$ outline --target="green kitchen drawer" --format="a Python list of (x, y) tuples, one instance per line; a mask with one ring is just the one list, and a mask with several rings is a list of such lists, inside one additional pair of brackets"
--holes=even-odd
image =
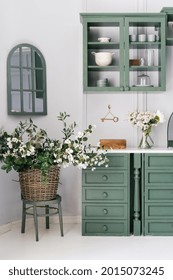
[(145, 223), (145, 235), (151, 235), (164, 236), (168, 235), (169, 236), (173, 235), (173, 219), (172, 221), (166, 220), (146, 220)]
[(173, 219), (173, 204), (169, 203), (156, 203), (150, 204), (146, 203), (145, 206), (145, 218), (148, 219), (159, 219), (163, 218), (168, 219)]
[(173, 154), (146, 154), (145, 157), (145, 168), (148, 169), (173, 169)]
[(145, 185), (148, 186), (155, 186), (162, 185), (164, 187), (170, 186), (173, 187), (173, 170), (165, 170), (161, 169), (163, 170), (146, 170), (145, 173)]
[(102, 236), (127, 236), (131, 233), (129, 233), (129, 229), (128, 222), (123, 220), (117, 220), (119, 221), (113, 220), (105, 220), (107, 221), (101, 220), (83, 220), (82, 227), (82, 234), (84, 235), (88, 235), (97, 236), (95, 235)]
[(101, 187), (97, 187), (93, 188), (83, 187), (82, 191), (83, 201), (84, 202), (106, 202), (104, 201), (111, 202), (127, 202), (128, 192), (128, 188), (126, 187), (118, 187), (114, 188), (106, 187), (107, 188)]
[(96, 204), (83, 204), (82, 209), (83, 210), (82, 215), (85, 220), (85, 218), (94, 219), (112, 219), (110, 218), (119, 219), (126, 219), (128, 215), (127, 212), (127, 204), (98, 204), (94, 203)]
[(129, 167), (129, 163), (130, 155), (128, 154), (107, 154), (108, 160), (109, 158), (109, 164), (108, 162), (109, 167), (115, 167), (117, 169), (127, 169)]
[(167, 188), (166, 190), (164, 186), (156, 186), (158, 187), (151, 188), (146, 187), (145, 193), (146, 191), (145, 197), (145, 201), (148, 202), (173, 202), (173, 188)]
[(106, 169), (106, 168), (102, 170), (97, 170), (93, 171), (89, 170), (83, 170), (82, 174), (83, 174), (82, 178), (83, 182), (83, 186), (91, 186), (93, 187), (97, 185), (102, 186), (108, 186), (106, 185), (113, 186), (119, 186), (117, 187), (123, 186), (127, 186), (127, 171), (117, 171), (110, 169)]

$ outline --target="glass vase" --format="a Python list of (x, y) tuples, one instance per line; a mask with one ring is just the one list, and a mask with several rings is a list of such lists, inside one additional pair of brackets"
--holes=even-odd
[[(140, 141), (139, 148), (144, 149), (150, 149), (152, 146), (153, 142), (149, 134), (147, 133), (145, 132), (147, 131), (142, 131), (142, 136)], [(152, 141), (152, 144), (149, 143), (149, 139), (151, 143)]]

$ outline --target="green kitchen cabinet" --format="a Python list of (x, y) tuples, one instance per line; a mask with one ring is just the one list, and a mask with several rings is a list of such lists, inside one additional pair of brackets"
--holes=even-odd
[(82, 235), (128, 236), (132, 234), (135, 236), (145, 235), (143, 236), (152, 235), (164, 236), (168, 235), (173, 236), (173, 153), (161, 153), (131, 152), (109, 153), (109, 167), (97, 167), (94, 172), (89, 168), (83, 170), (82, 177)]
[(142, 195), (143, 213), (142, 226), (144, 235), (173, 235), (173, 154), (166, 154), (147, 154), (143, 155), (143, 178)]
[(97, 167), (95, 171), (93, 171), (89, 168), (83, 171), (82, 178), (82, 235), (117, 235), (128, 236), (130, 233), (130, 154), (109, 154), (108, 156), (110, 160), (108, 168), (102, 167)]
[(166, 45), (169, 46), (173, 46), (173, 7), (163, 7), (161, 11), (161, 12), (166, 14)]
[[(166, 17), (166, 13), (135, 13), (131, 14), (97, 13), (81, 13), (81, 19), (83, 26), (83, 86), (84, 92), (107, 92), (111, 91), (115, 92), (148, 91), (164, 91), (166, 88), (166, 47), (165, 43)], [(102, 66), (96, 64), (96, 55), (101, 52), (110, 53), (112, 54), (112, 61), (110, 65)], [(103, 37), (111, 38), (111, 40), (107, 42), (101, 42), (97, 40)], [(146, 38), (144, 41), (139, 41), (138, 36), (140, 34), (145, 34)], [(148, 41), (147, 38), (148, 34), (154, 34), (154, 41)], [(147, 75), (148, 82), (146, 84), (140, 81), (144, 75)], [(136, 35), (136, 41), (130, 41), (130, 35)], [(137, 61), (137, 65), (133, 65), (132, 61)]]

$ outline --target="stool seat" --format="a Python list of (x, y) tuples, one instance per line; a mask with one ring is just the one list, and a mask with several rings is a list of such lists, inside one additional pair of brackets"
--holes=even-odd
[[(49, 216), (55, 215), (58, 214), (59, 216), (59, 220), (61, 236), (63, 236), (63, 223), (62, 216), (61, 201), (61, 197), (60, 195), (56, 195), (56, 196), (54, 199), (46, 201), (34, 201), (22, 199), (23, 204), (22, 209), (22, 218), (21, 233), (25, 233), (26, 215), (30, 215), (34, 217), (34, 224), (36, 237), (36, 241), (39, 241), (38, 230), (38, 217), (43, 216), (45, 216), (46, 228), (47, 229), (49, 229)], [(38, 213), (38, 208), (41, 208), (45, 210), (44, 213)]]

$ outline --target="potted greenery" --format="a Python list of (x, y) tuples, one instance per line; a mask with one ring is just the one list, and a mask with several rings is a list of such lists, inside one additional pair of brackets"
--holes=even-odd
[(75, 136), (74, 132), (77, 124), (74, 122), (68, 126), (66, 120), (70, 115), (61, 112), (57, 119), (62, 122), (63, 126), (62, 132), (64, 137), (61, 140), (57, 139), (51, 139), (45, 130), (37, 127), (31, 119), (24, 122), (20, 122), (13, 132), (9, 133), (2, 128), (0, 132), (0, 161), (3, 163), (1, 168), (7, 172), (14, 170), (19, 173), (19, 179), (23, 198), (33, 200), (43, 200), (52, 199), (55, 197), (59, 180), (59, 176), (60, 168), (72, 165), (82, 168), (92, 167), (93, 169), (97, 166), (102, 165), (106, 165), (108, 160), (107, 159), (104, 151), (97, 147), (93, 149), (90, 144), (87, 144), (88, 136), (94, 131), (94, 126), (90, 125), (82, 132), (80, 132)]

